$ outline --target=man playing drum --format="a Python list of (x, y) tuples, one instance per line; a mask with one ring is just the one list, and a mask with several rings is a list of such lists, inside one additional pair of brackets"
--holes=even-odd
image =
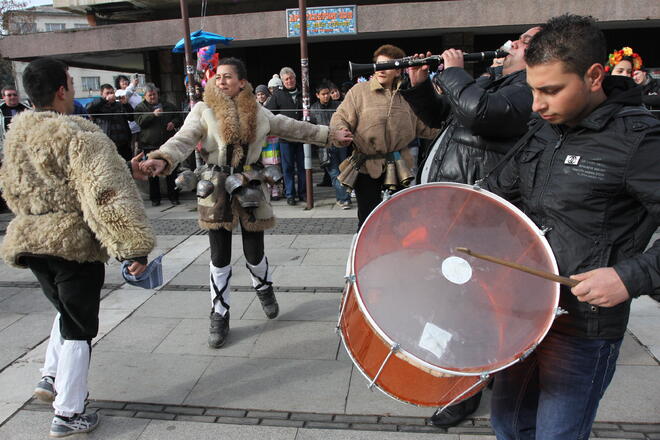
[(546, 237), (555, 255), (560, 273), (581, 281), (575, 288), (561, 288), (560, 306), (569, 313), (557, 318), (547, 336), (527, 359), (499, 373), (494, 383), (492, 406), (492, 425), (498, 439), (551, 439), (588, 438), (601, 397), (612, 379), (619, 350), (628, 321), (631, 298), (660, 291), (660, 239), (644, 252), (645, 247), (660, 223), (660, 122), (642, 107), (640, 89), (628, 78), (605, 75), (603, 63), (607, 58), (605, 38), (591, 17), (564, 15), (549, 20), (531, 42), (526, 54), (527, 80), (533, 92), (533, 110), (541, 117), (530, 122), (531, 130), (511, 158), (488, 177), (485, 186), (510, 200), (520, 197), (522, 210), (541, 228), (548, 231)]

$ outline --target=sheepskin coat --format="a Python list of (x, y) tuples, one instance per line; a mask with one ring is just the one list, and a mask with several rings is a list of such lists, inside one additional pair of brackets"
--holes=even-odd
[(49, 111), (40, 112), (26, 111), (15, 118), (5, 140), (5, 155), (0, 174), (0, 185), (8, 206), (15, 215), (8, 227), (0, 252), (4, 261), (13, 266), (24, 267), (19, 257), (29, 255), (46, 255), (79, 262), (106, 262), (109, 254), (121, 260), (148, 255), (155, 245), (155, 239), (147, 219), (140, 195), (124, 160), (119, 156), (113, 143), (95, 124), (80, 117), (64, 115)]
[[(203, 101), (196, 104), (177, 133), (157, 150), (147, 156), (151, 158), (164, 159), (167, 163), (164, 173), (168, 174), (193, 151), (197, 144), (201, 142), (202, 152), (208, 164), (237, 167), (241, 164), (252, 165), (258, 161), (267, 136), (277, 136), (297, 142), (305, 142), (325, 146), (331, 145), (332, 141), (328, 126), (318, 126), (279, 115), (274, 115), (268, 110), (256, 102), (250, 83), (236, 97), (231, 98), (217, 88), (214, 76), (206, 85)], [(214, 219), (204, 218), (201, 208), (199, 225), (204, 229), (233, 229), (239, 217), (247, 230), (258, 231), (274, 227), (275, 221), (267, 190), (264, 195), (264, 203), (255, 209), (253, 221), (248, 221), (249, 215), (233, 202), (229, 215), (219, 215)], [(216, 200), (225, 196), (216, 192), (213, 196), (213, 200), (200, 199), (200, 208), (205, 204), (214, 205), (220, 212), (223, 208)], [(227, 157), (230, 144), (233, 148), (232, 157)], [(224, 186), (224, 178), (220, 182)]]

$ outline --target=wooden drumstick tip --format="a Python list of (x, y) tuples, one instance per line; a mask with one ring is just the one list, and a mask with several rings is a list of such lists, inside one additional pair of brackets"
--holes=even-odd
[(457, 247), (456, 246), (455, 251), (465, 253), (469, 255), (471, 254), (471, 250), (469, 248), (461, 247)]

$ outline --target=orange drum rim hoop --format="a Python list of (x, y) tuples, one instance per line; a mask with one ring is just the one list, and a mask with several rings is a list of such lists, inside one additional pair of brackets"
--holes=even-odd
[[(446, 187), (472, 191), (476, 191), (487, 196), (515, 213), (536, 235), (545, 250), (554, 273), (558, 273), (558, 268), (555, 256), (544, 234), (532, 220), (518, 208), (503, 198), (478, 186), (451, 182), (436, 182), (413, 186), (397, 192), (388, 199), (381, 202), (368, 216), (353, 241), (350, 254), (350, 275), (346, 278), (353, 288), (359, 308), (367, 321), (379, 337), (391, 347), (400, 345), (388, 336), (376, 322), (364, 303), (361, 295), (355, 270), (356, 249), (369, 222), (380, 208), (409, 193), (431, 187), (445, 188)], [(553, 283), (552, 292), (555, 309), (550, 316), (541, 332), (539, 332), (540, 337), (531, 344), (528, 349), (519, 354), (510, 362), (496, 368), (470, 372), (450, 369), (431, 364), (400, 347), (396, 350), (396, 355), (404, 358), (409, 362), (440, 373), (458, 376), (486, 376), (505, 369), (525, 359), (547, 335), (557, 315), (559, 308), (560, 287), (558, 283)], [(342, 341), (346, 348), (346, 344), (342, 336)], [(351, 359), (355, 362), (351, 355)]]

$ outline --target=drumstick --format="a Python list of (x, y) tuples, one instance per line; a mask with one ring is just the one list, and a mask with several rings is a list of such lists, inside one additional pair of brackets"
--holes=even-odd
[(465, 253), (474, 257), (512, 268), (549, 280), (554, 281), (572, 288), (577, 285), (579, 281), (537, 269), (491, 256), (474, 252), (468, 248), (458, 247), (457, 246), (456, 251)]

